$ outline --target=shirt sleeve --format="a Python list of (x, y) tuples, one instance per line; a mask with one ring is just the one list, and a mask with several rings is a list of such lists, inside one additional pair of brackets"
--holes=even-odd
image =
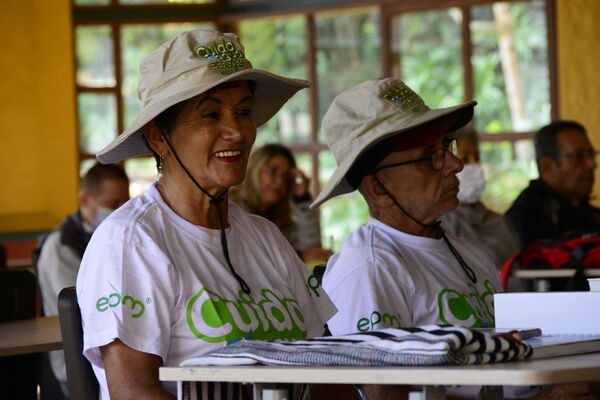
[(110, 227), (103, 225), (96, 231), (84, 255), (77, 283), (78, 301), (81, 309), (84, 334), (84, 355), (96, 366), (103, 367), (99, 348), (118, 339), (135, 350), (160, 356), (165, 361), (167, 356), (170, 339), (170, 333), (176, 298), (179, 288), (175, 283), (177, 279), (168, 259), (149, 237), (141, 235), (130, 237), (111, 231)]
[(412, 326), (412, 315), (410, 311), (413, 306), (405, 299), (410, 298), (410, 284), (407, 277), (403, 279), (404, 290), (398, 288), (399, 279), (384, 265), (380, 261), (362, 263), (336, 282), (335, 286), (327, 289), (329, 294), (339, 311), (328, 323), (329, 330), (335, 335), (370, 331), (380, 329)]

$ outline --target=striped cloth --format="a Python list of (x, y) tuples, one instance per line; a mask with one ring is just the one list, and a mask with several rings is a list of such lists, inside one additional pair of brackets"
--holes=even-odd
[(254, 340), (242, 340), (231, 344), (209, 355), (184, 361), (181, 366), (202, 365), (237, 365), (254, 364), (298, 366), (302, 365), (323, 366), (418, 366), (482, 364), (524, 359), (530, 357), (533, 351), (530, 345), (524, 342), (512, 341), (468, 328), (429, 325), (420, 327), (397, 329), (388, 329), (345, 335), (324, 337), (292, 342), (269, 342)]

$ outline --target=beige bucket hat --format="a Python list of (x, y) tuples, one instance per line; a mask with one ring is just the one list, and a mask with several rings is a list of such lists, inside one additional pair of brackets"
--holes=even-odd
[(138, 85), (138, 95), (142, 103), (142, 110), (132, 125), (105, 148), (96, 154), (98, 160), (103, 163), (113, 163), (131, 157), (151, 154), (143, 139), (141, 128), (166, 109), (178, 103), (198, 95), (224, 82), (244, 80), (254, 81), (256, 85), (254, 95), (254, 113), (256, 125), (260, 126), (267, 122), (297, 91), (310, 85), (306, 80), (285, 78), (259, 69), (253, 69), (251, 63), (246, 59), (244, 48), (235, 34), (206, 30), (193, 30), (181, 34), (157, 48), (141, 64)]
[(401, 81), (393, 78), (384, 79), (367, 81), (344, 91), (335, 98), (326, 113), (322, 122), (322, 127), (328, 146), (336, 161), (337, 167), (316, 200), (311, 204), (311, 208), (316, 208), (324, 202), (336, 196), (354, 191), (355, 187), (347, 180), (347, 174), (360, 157), (377, 144), (392, 137), (402, 134), (418, 148), (436, 139), (425, 135), (417, 138), (410, 134), (412, 130), (434, 120), (451, 116), (455, 119), (449, 131), (457, 130), (471, 120), (476, 102), (470, 101), (453, 107), (438, 109), (430, 109), (418, 94)]

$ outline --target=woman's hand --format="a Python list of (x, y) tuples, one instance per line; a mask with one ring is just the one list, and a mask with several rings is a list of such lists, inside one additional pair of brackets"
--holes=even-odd
[(290, 172), (291, 184), (292, 195), (295, 197), (302, 197), (306, 196), (309, 192), (308, 190), (309, 180), (301, 170), (297, 168), (292, 168)]
[(158, 375), (158, 369), (162, 364), (162, 360), (159, 356), (135, 350), (125, 344), (118, 339), (100, 348), (103, 361), (110, 396), (112, 400), (131, 399), (154, 399), (175, 400), (175, 396), (162, 388)]

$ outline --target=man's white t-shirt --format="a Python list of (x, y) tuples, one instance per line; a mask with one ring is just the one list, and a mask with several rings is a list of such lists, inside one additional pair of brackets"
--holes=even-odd
[[(235, 203), (229, 202), (229, 226), (227, 236), (230, 258), (235, 270), (251, 288), (251, 294), (245, 294), (227, 266), (221, 244), (220, 231), (203, 228), (186, 221), (171, 210), (153, 185), (144, 195), (131, 200), (108, 217), (95, 232), (85, 252), (77, 279), (78, 302), (81, 308), (84, 332), (84, 355), (90, 360), (100, 384), (102, 400), (109, 398), (103, 364), (99, 348), (118, 339), (135, 350), (160, 356), (164, 366), (178, 366), (183, 360), (205, 354), (241, 338), (295, 340), (322, 335), (325, 323), (337, 310), (275, 225), (263, 218), (245, 213)], [(163, 382), (163, 387), (176, 394), (176, 382)]]
[(498, 273), (491, 260), (473, 245), (454, 237), (448, 238), (475, 273), (476, 283), (470, 280), (443, 240), (410, 235), (392, 228), (371, 217), (366, 225), (361, 227), (347, 238), (341, 251), (329, 260), (323, 280), (323, 287), (340, 311), (327, 323), (333, 335), (361, 332), (390, 327), (410, 327), (429, 324), (458, 325), (469, 327), (494, 327), (493, 294), (501, 290)]

